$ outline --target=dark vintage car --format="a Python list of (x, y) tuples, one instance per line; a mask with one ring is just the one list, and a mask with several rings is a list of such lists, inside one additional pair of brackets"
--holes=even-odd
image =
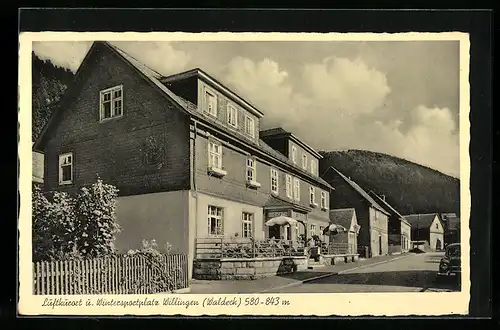
[(445, 256), (440, 260), (438, 274), (437, 274), (439, 278), (444, 278), (452, 276), (457, 277), (457, 278), (461, 276), (461, 248), (460, 243), (452, 243), (454, 244), (449, 244), (446, 248)]

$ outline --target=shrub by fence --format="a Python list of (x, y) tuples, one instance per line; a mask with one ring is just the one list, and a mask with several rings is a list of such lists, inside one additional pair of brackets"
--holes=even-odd
[(33, 263), (33, 286), (34, 294), (43, 295), (101, 294), (142, 294), (165, 293), (170, 292), (188, 287), (188, 260), (186, 255), (161, 255), (150, 258), (142, 255), (122, 255), (102, 258), (64, 261), (44, 261)]

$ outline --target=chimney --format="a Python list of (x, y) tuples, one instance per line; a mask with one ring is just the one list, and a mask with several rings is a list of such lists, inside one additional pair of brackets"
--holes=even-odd
[(386, 201), (385, 200), (385, 195), (382, 194), (381, 196), (382, 200)]

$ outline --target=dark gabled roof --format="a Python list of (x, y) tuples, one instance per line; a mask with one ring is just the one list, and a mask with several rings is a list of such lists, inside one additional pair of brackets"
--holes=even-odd
[(280, 127), (276, 127), (274, 128), (273, 128), (262, 130), (259, 133), (260, 137), (265, 137), (279, 135), (285, 135), (292, 134)]
[(321, 159), (324, 157), (313, 148), (297, 137), (297, 136), (281, 127), (276, 127), (274, 128), (267, 129), (259, 132), (259, 136), (264, 140), (277, 137), (288, 137), (303, 148), (310, 152), (312, 154), (319, 159)]
[(460, 218), (456, 216), (452, 217), (448, 217), (447, 220), (447, 226), (449, 230), (455, 230), (459, 229), (460, 225)]
[(335, 224), (340, 225), (349, 230), (351, 226), (352, 219), (355, 214), (355, 209), (353, 208), (347, 208), (343, 209), (336, 209), (330, 210), (329, 219), (330, 217), (330, 222)]
[(325, 171), (325, 175), (328, 170), (332, 169), (333, 170), (347, 183), (359, 194), (374, 207), (386, 214), (389, 215), (391, 214), (385, 209), (373, 198), (363, 189), (356, 183), (354, 181), (347, 177), (339, 171), (335, 168), (335, 167), (331, 166)]
[[(157, 88), (162, 91), (165, 96), (179, 106), (179, 108), (188, 114), (201, 120), (206, 121), (205, 117), (197, 111), (197, 106), (175, 94), (160, 81), (163, 77), (157, 72), (151, 69), (117, 47), (105, 41), (95, 41), (87, 53), (75, 76), (74, 83), (82, 69), (86, 64), (86, 60), (99, 44), (107, 47), (138, 71), (152, 84)], [(252, 145), (268, 155), (285, 163), (296, 171), (316, 182), (320, 183), (330, 189), (334, 189), (330, 184), (321, 178), (313, 176), (292, 162), (286, 157), (266, 144), (262, 139), (257, 143), (246, 140), (245, 142)], [(61, 106), (56, 108), (53, 112), (51, 117), (39, 136), (33, 147), (35, 150), (39, 146), (50, 125), (52, 125), (54, 119), (64, 107), (62, 102), (69, 101), (68, 91), (60, 103)], [(234, 133), (227, 129), (222, 125), (214, 121), (210, 121), (211, 125), (222, 130), (227, 134), (236, 139), (242, 139)], [(73, 85), (68, 90), (75, 88)]]
[(390, 212), (391, 212), (402, 221), (410, 225), (411, 225), (401, 214), (384, 199), (376, 194), (372, 191), (369, 191), (369, 194), (381, 204), (384, 208)]
[(434, 219), (437, 216), (439, 217), (437, 213), (433, 213), (429, 214), (417, 214), (405, 215), (404, 217), (412, 226), (412, 228), (428, 228), (431, 226)]
[(165, 84), (165, 83), (172, 82), (185, 79), (196, 76), (202, 79), (213, 87), (217, 89), (221, 92), (227, 94), (234, 99), (243, 106), (247, 108), (252, 113), (260, 118), (265, 115), (253, 105), (249, 102), (237, 94), (237, 93), (218, 81), (218, 80), (211, 75), (207, 74), (206, 72), (199, 68), (194, 68), (194, 69), (164, 77), (161, 77), (161, 82)]

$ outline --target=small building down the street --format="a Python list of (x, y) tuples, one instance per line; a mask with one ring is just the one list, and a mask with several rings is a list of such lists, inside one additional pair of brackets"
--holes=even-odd
[(444, 250), (444, 229), (443, 224), (437, 212), (428, 214), (419, 214), (405, 215), (404, 217), (411, 225), (412, 229), (412, 233), (411, 237), (412, 241), (412, 249), (418, 246), (421, 250), (436, 251)]

